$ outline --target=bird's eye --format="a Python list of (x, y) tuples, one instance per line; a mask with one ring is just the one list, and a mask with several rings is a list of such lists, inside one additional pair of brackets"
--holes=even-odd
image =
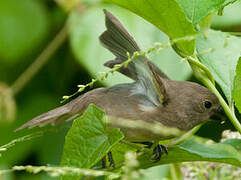
[(206, 109), (208, 109), (212, 107), (212, 103), (209, 101), (204, 101), (204, 105)]

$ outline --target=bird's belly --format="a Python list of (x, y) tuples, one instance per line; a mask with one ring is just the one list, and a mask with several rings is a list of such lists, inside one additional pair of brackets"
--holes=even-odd
[(119, 128), (124, 135), (125, 136), (125, 140), (133, 142), (155, 141), (161, 140), (168, 139), (175, 137), (174, 135), (169, 133), (166, 130), (165, 132), (160, 129), (159, 130), (155, 129), (154, 125), (153, 123), (153, 127), (154, 128), (150, 127), (151, 122), (148, 123), (144, 121), (138, 120), (128, 120), (120, 118), (111, 117), (107, 117), (108, 121), (107, 119), (108, 128)]
[(137, 142), (152, 141), (157, 141), (167, 139), (173, 138), (175, 136), (165, 136), (154, 133), (150, 130), (145, 129), (133, 128), (126, 128), (120, 127), (120, 130), (124, 133), (125, 137), (125, 140), (133, 142)]

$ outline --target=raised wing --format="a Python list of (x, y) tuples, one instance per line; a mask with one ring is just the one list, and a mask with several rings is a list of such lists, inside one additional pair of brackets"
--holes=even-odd
[[(163, 103), (167, 98), (166, 91), (165, 93), (165, 88), (162, 82), (162, 79), (168, 79), (168, 77), (157, 67), (152, 63), (144, 56), (139, 56), (132, 62), (126, 67), (122, 67), (119, 71), (125, 75), (135, 80), (136, 80), (136, 92), (139, 93), (145, 94), (154, 104), (159, 105)], [(109, 61), (104, 65), (111, 68), (115, 65), (122, 63), (128, 59), (127, 54), (133, 55), (133, 53), (140, 50), (140, 49), (134, 39), (121, 24), (111, 13), (106, 10), (104, 10), (105, 15), (106, 19), (106, 26), (107, 30), (100, 36), (100, 40), (103, 45), (108, 49), (116, 56), (115, 60)]]

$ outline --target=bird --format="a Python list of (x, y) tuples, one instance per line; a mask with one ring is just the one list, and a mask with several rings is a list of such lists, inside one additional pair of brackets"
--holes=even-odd
[[(141, 120), (148, 123), (153, 123), (158, 122), (165, 126), (179, 129), (183, 131), (187, 131), (200, 124), (208, 121), (211, 119), (216, 119), (220, 120), (221, 105), (217, 97), (207, 88), (195, 82), (171, 80), (153, 63), (144, 55), (135, 57), (133, 61), (126, 66), (121, 67), (118, 71), (128, 77), (134, 80), (135, 82), (119, 84), (109, 87), (96, 88), (80, 95), (71, 101), (61, 106), (40, 115), (34, 118), (30, 121), (22, 125), (18, 130), (25, 128), (32, 128), (37, 126), (41, 127), (50, 123), (55, 125), (65, 121), (71, 121), (82, 115), (90, 104), (94, 104), (105, 111), (107, 115), (121, 120), (125, 119), (134, 120)], [(132, 36), (128, 32), (115, 16), (108, 11), (104, 9), (106, 30), (100, 35), (99, 39), (102, 45), (107, 49), (115, 56), (114, 60), (107, 61), (104, 66), (111, 68), (126, 61), (130, 55), (141, 50)], [(151, 142), (171, 138), (168, 136), (162, 136), (144, 128), (137, 129), (117, 126), (124, 133), (126, 141), (137, 142)]]

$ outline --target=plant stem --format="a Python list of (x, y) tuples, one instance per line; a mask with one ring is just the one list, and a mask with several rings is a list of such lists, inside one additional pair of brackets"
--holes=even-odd
[(230, 109), (230, 108), (225, 101), (216, 88), (213, 82), (212, 78), (210, 78), (210, 76), (211, 72), (203, 65), (206, 68), (201, 68), (203, 67), (198, 65), (201, 64), (197, 58), (198, 57), (187, 57), (187, 59), (193, 71), (195, 76), (201, 81), (202, 81), (204, 85), (208, 88), (216, 95), (226, 114), (232, 123), (239, 132), (241, 135), (241, 125), (235, 115), (232, 109)]
[(200, 125), (196, 126), (192, 129), (180, 137), (171, 142), (166, 145), (167, 146), (171, 146), (179, 144), (190, 138), (192, 136), (199, 130), (202, 125), (201, 123)]
[(217, 96), (226, 114), (231, 121), (232, 123), (239, 132), (241, 135), (241, 125), (233, 112), (229, 107), (223, 98), (212, 83), (211, 83), (209, 79), (204, 79), (203, 83)]
[(62, 44), (63, 44), (67, 37), (68, 32), (67, 23), (64, 26), (51, 42), (48, 45), (43, 51), (34, 61), (17, 79), (12, 85), (11, 88), (14, 95), (16, 95), (33, 77), (43, 66), (50, 58)]
[[(215, 81), (212, 75), (212, 74), (206, 66), (199, 62), (199, 59), (198, 61), (196, 56), (196, 58), (194, 58), (190, 56), (188, 57), (186, 57), (189, 63), (191, 63), (191, 67), (193, 67), (193, 65), (196, 66), (205, 73), (206, 73), (207, 77), (210, 79), (213, 84), (215, 84)], [(196, 76), (201, 76), (197, 78), (203, 77), (202, 76), (204, 75), (198, 71), (198, 74), (196, 71), (197, 71), (196, 68), (193, 68), (193, 71), (195, 71), (194, 74), (196, 74)]]
[(171, 176), (172, 180), (183, 180), (182, 174), (180, 168), (179, 164), (170, 164), (170, 168)]

